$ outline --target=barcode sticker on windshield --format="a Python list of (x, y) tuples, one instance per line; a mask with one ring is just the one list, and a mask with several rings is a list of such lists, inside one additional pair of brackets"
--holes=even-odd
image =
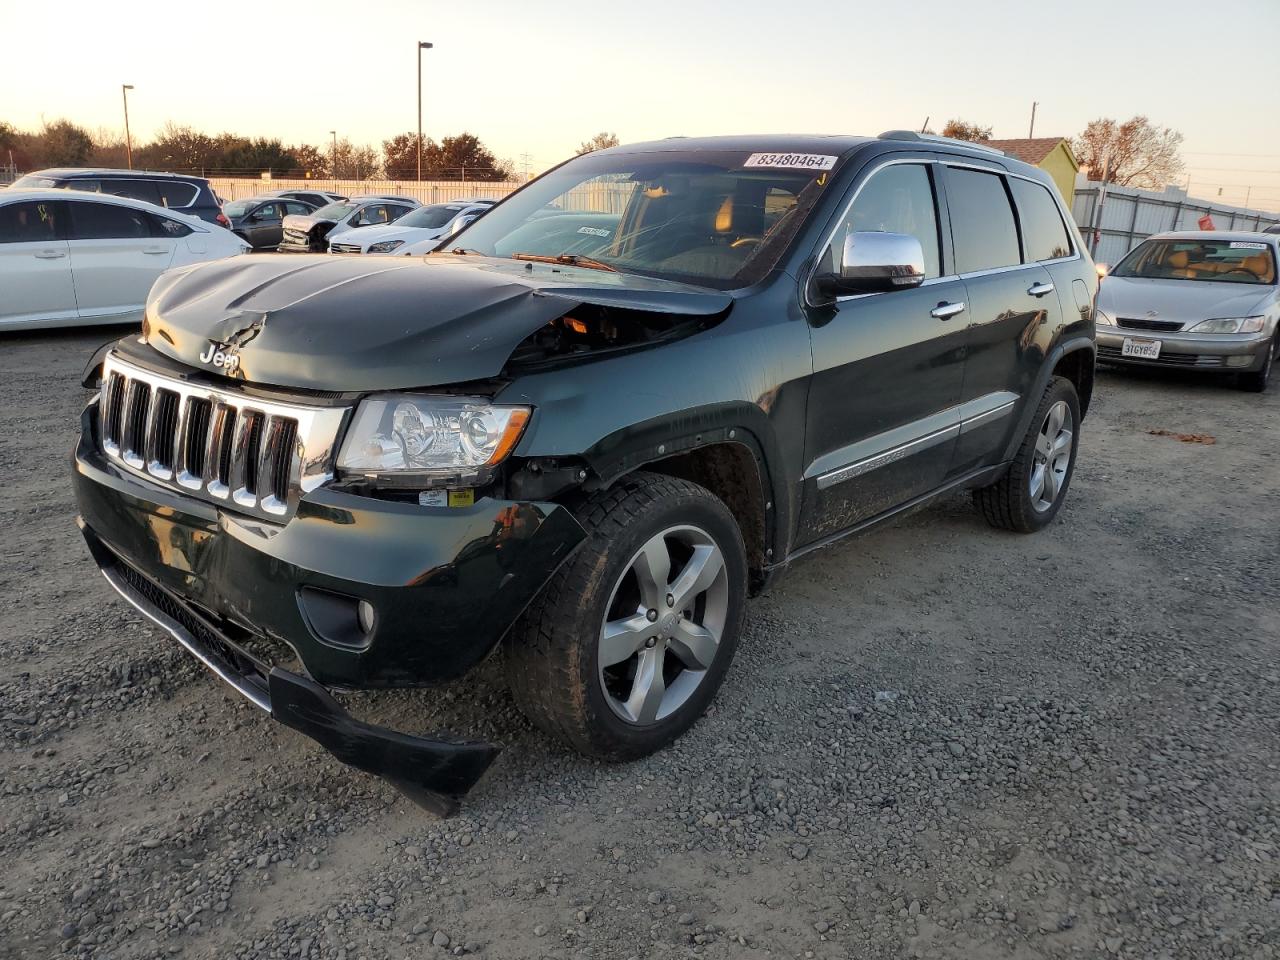
[(600, 237), (609, 237), (613, 234), (610, 230), (599, 228), (595, 228), (588, 226), (583, 226), (578, 229), (577, 233)]
[(834, 167), (837, 157), (832, 155), (783, 153), (754, 153), (747, 158), (744, 164), (745, 168), (757, 168), (761, 167), (821, 170), (829, 170)]
[(1267, 244), (1259, 242), (1252, 242), (1236, 241), (1229, 244), (1229, 248), (1234, 249), (1242, 249), (1267, 250)]

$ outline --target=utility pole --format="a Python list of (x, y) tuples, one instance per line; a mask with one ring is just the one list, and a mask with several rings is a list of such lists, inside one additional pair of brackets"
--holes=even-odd
[(926, 116), (925, 120), (921, 128), (920, 133), (924, 134), (927, 130), (930, 117)]
[(1103, 221), (1102, 217), (1106, 196), (1107, 185), (1112, 174), (1111, 165), (1111, 158), (1109, 154), (1104, 167), (1103, 179), (1099, 187), (1095, 219), (1095, 224), (1090, 251), (1091, 256), (1095, 256), (1099, 244)]
[(126, 138), (127, 168), (132, 170), (132, 160), (131, 139), (128, 115), (128, 101), (127, 97), (128, 91), (134, 89), (133, 85), (127, 84), (122, 84), (122, 94), (124, 109), (124, 118)]
[(1028, 137), (1029, 139), (1034, 137), (1034, 129), (1036, 110), (1038, 103), (1033, 101), (1032, 107)]
[(417, 109), (417, 180), (422, 181), (422, 147), (423, 143), (422, 122), (422, 51), (433, 47), (432, 43), (419, 41), (417, 45), (417, 68), (418, 72)]
[(522, 175), (525, 182), (529, 181), (529, 172), (531, 156), (527, 151), (519, 155), (522, 162)]

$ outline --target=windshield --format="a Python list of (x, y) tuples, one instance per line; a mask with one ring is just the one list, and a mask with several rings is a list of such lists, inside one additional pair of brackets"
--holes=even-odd
[(332, 220), (337, 221), (341, 220), (356, 208), (356, 205), (348, 203), (331, 203), (315, 211), (311, 215), (320, 220)]
[(243, 216), (257, 201), (238, 200), (226, 204), (222, 207), (222, 211), (225, 215), (235, 217)]
[(1128, 254), (1111, 273), (1118, 277), (1225, 282), (1252, 284), (1273, 284), (1276, 279), (1275, 260), (1269, 244), (1264, 242), (1199, 239), (1180, 240), (1148, 240)]
[(465, 209), (465, 205), (455, 204), (434, 204), (417, 208), (397, 221), (397, 226), (436, 228), (444, 226), (460, 212)]
[(620, 271), (727, 289), (756, 282), (773, 268), (830, 180), (837, 157), (713, 150), (699, 151), (674, 149), (658, 153), (585, 155), (557, 168), (504, 201), (440, 249), (518, 259), (551, 258), (583, 266), (605, 266)]

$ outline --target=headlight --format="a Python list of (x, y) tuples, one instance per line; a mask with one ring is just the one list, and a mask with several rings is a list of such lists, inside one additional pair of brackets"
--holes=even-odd
[(402, 245), (404, 240), (391, 240), (389, 241), (378, 242), (371, 245), (366, 252), (370, 254), (390, 253)]
[(1209, 319), (1201, 322), (1189, 328), (1188, 332), (1216, 334), (1254, 333), (1262, 331), (1266, 318), (1262, 316), (1251, 316), (1253, 317), (1237, 318)]
[(384, 477), (398, 483), (439, 482), (467, 485), (485, 482), (490, 470), (510, 454), (528, 421), (531, 409), (520, 406), (496, 406), (481, 398), (397, 395), (368, 398), (361, 403), (344, 439), (338, 459), (338, 470), (373, 477)]
[(1095, 324), (1101, 326), (1113, 326), (1115, 325), (1111, 317), (1101, 308), (1097, 308), (1095, 311)]

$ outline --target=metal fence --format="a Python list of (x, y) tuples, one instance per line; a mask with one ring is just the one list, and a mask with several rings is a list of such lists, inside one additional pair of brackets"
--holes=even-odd
[(246, 198), (267, 192), (289, 189), (323, 191), (348, 196), (385, 194), (413, 198), (425, 204), (468, 199), (501, 199), (522, 185), (518, 182), (502, 181), (415, 181), (296, 179), (210, 178), (210, 185), (216, 194), (228, 201)]
[(1188, 197), (1184, 190), (1172, 186), (1161, 192), (1144, 190), (1110, 184), (1102, 191), (1098, 182), (1089, 182), (1087, 186), (1078, 186), (1074, 194), (1073, 215), (1087, 244), (1092, 248), (1096, 244), (1095, 261), (1113, 264), (1149, 235), (1166, 231), (1202, 229), (1198, 221), (1210, 216), (1215, 230), (1257, 231), (1280, 222), (1280, 213), (1235, 207)]

